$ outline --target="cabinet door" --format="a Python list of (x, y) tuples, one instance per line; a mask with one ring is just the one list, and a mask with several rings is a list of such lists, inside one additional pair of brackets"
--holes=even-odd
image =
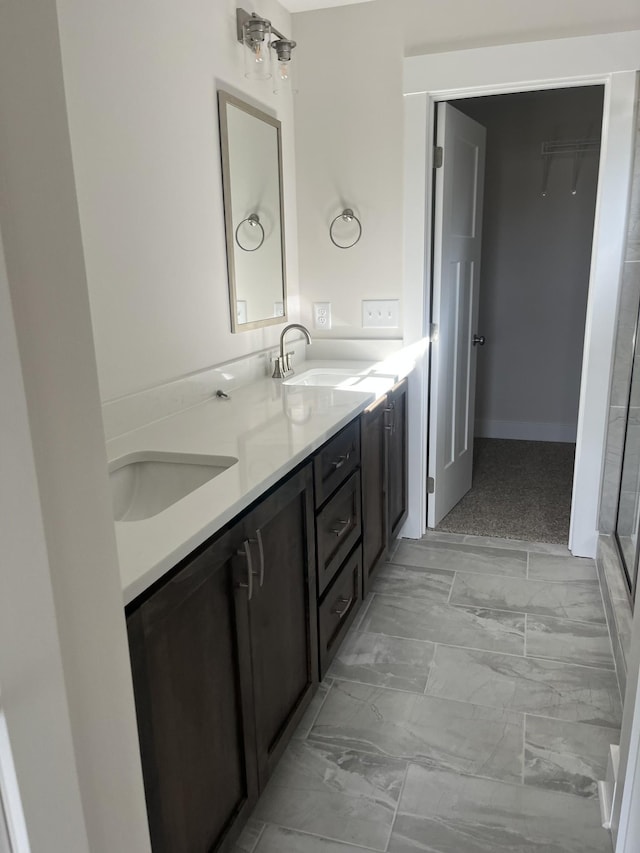
[(388, 406), (386, 396), (363, 413), (361, 421), (361, 446), (362, 462), (361, 466), (363, 531), (363, 597), (369, 593), (371, 575), (387, 549), (388, 506), (387, 501), (387, 444), (385, 426), (391, 427), (391, 421), (387, 412)]
[(255, 710), (256, 743), (259, 781), (262, 789), (291, 734), (311, 699), (318, 680), (317, 626), (312, 474), (310, 464), (280, 486), (245, 517), (245, 529), (255, 574), (249, 612)]
[(228, 849), (258, 796), (251, 694), (251, 667), (245, 590), (237, 589), (236, 538), (230, 532), (190, 561), (127, 618), (141, 752), (153, 853), (201, 853)]
[(408, 510), (408, 457), (408, 420), (407, 416), (408, 384), (406, 378), (394, 387), (388, 396), (390, 410), (390, 430), (388, 430), (388, 463), (389, 467), (388, 482), (388, 515), (389, 545), (397, 535), (407, 516)]

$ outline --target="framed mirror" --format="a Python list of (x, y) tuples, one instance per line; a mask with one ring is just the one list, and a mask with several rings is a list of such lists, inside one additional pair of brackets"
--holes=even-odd
[(281, 125), (277, 119), (223, 91), (218, 91), (218, 99), (221, 139), (222, 172), (231, 322), (232, 333), (287, 322), (284, 220), (282, 180)]

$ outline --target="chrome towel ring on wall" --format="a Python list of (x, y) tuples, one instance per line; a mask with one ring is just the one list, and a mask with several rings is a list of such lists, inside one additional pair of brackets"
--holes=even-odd
[[(240, 249), (246, 252), (253, 252), (260, 248), (264, 242), (265, 238), (265, 233), (264, 228), (260, 222), (258, 214), (253, 213), (240, 222), (235, 231), (235, 240)], [(253, 248), (248, 248), (242, 245), (239, 238), (239, 232), (241, 227), (244, 223), (248, 223), (251, 228), (259, 228), (261, 233), (260, 239), (257, 245)]]
[[(355, 215), (352, 209), (346, 208), (337, 216), (333, 219), (329, 227), (329, 235), (332, 243), (337, 247), (341, 249), (348, 249), (356, 245), (362, 237), (362, 225), (359, 219)], [(354, 221), (357, 225), (358, 231), (356, 238), (351, 242), (344, 244), (337, 241), (334, 235), (334, 231), (335, 227), (338, 222), (350, 223)]]

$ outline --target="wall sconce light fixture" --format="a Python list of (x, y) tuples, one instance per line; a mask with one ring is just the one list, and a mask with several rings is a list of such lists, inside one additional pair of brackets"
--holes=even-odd
[[(292, 52), (297, 44), (271, 25), (270, 21), (254, 13), (249, 13), (238, 7), (237, 12), (237, 38), (245, 47), (245, 76), (251, 79), (268, 79), (273, 77), (273, 90), (277, 93), (288, 91), (293, 91), (291, 69)], [(275, 52), (275, 58), (271, 55)]]

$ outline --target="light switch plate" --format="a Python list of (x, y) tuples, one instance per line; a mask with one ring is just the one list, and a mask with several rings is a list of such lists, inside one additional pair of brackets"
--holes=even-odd
[(362, 300), (362, 325), (366, 328), (395, 328), (399, 326), (399, 300), (395, 299), (389, 299), (385, 300)]
[(331, 329), (331, 302), (314, 302), (313, 306), (314, 328), (319, 329)]

